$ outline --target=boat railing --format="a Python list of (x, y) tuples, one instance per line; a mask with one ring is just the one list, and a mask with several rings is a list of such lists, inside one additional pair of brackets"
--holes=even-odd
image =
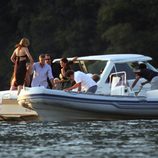
[(126, 72), (125, 71), (121, 71), (119, 72), (111, 73), (110, 76), (110, 85), (112, 86), (116, 85), (115, 86), (119, 84), (124, 85), (128, 84), (127, 83), (126, 77), (127, 79), (126, 74)]
[(109, 94), (114, 95), (125, 95), (125, 96), (129, 95), (129, 93), (130, 89), (128, 85), (127, 80), (126, 72), (125, 71), (121, 71), (119, 72), (111, 73), (110, 78), (110, 87), (111, 93)]

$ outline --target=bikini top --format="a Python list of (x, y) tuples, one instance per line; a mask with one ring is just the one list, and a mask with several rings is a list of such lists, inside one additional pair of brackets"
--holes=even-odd
[(27, 57), (27, 55), (19, 56), (16, 55), (16, 57)]
[[(26, 57), (27, 60), (27, 55), (19, 56), (16, 55), (16, 59), (19, 64), (21, 56), (22, 58)], [(23, 59), (22, 61), (24, 61)]]

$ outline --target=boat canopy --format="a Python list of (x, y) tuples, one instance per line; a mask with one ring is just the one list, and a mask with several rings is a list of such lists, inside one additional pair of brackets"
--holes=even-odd
[[(108, 61), (113, 61), (115, 63), (132, 62), (133, 61), (148, 61), (153, 59), (151, 57), (138, 54), (113, 54), (109, 55), (109, 54), (107, 55), (99, 55), (89, 56), (79, 57), (76, 59), (80, 61), (93, 60)], [(56, 59), (52, 62), (56, 62), (61, 60), (60, 59)], [(74, 58), (69, 58), (67, 59), (71, 61)]]

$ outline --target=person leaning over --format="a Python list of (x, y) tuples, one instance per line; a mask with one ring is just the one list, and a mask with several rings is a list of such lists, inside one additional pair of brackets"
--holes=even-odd
[(29, 51), (28, 47), (30, 44), (29, 40), (26, 38), (22, 38), (19, 43), (15, 46), (16, 48), (13, 53), (10, 59), (11, 59), (11, 61), (15, 64), (14, 67), (14, 71), (13, 75), (14, 81), (16, 85), (18, 90), (18, 95), (23, 87), (25, 80), (26, 73), (27, 69), (26, 67), (27, 57), (29, 60), (31, 65), (32, 63), (33, 65), (33, 59)]
[(147, 68), (145, 64), (143, 63), (139, 65), (139, 68), (136, 72), (135, 70), (136, 78), (131, 87), (131, 89), (134, 87), (140, 78), (144, 78), (148, 81), (146, 81), (140, 84), (142, 85), (142, 86), (148, 83), (151, 83), (151, 90), (158, 89), (158, 72), (148, 69)]
[(71, 80), (75, 81), (75, 84), (72, 86), (63, 90), (67, 91), (72, 90), (78, 88), (78, 91), (82, 91), (85, 90), (87, 94), (88, 93), (95, 93), (97, 89), (97, 85), (96, 83), (91, 77), (84, 73), (80, 71), (78, 71), (74, 72), (73, 70), (69, 70), (66, 72), (66, 76)]
[(54, 84), (54, 79), (50, 65), (46, 64), (45, 61), (45, 55), (43, 54), (42, 53), (39, 57), (39, 62), (34, 63), (33, 66), (32, 70), (33, 74), (33, 76), (31, 86), (32, 87), (45, 86), (43, 87), (48, 88), (48, 84), (47, 79), (48, 77), (51, 82), (53, 88)]

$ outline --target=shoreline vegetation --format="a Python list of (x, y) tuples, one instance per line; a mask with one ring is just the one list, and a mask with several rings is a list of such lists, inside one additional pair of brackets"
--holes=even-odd
[(1, 69), (0, 78), (0, 90), (9, 89), (11, 76), (13, 71), (13, 65), (10, 60), (10, 57), (13, 51), (13, 47), (22, 37), (26, 37), (30, 39), (31, 45), (29, 49), (35, 61), (37, 61), (38, 55), (42, 53), (47, 53), (51, 54), (53, 58), (78, 56), (98, 54), (115, 53), (137, 53), (151, 56), (155, 60), (154, 65), (158, 67), (157, 55), (158, 47), (158, 17), (157, 19), (158, 11), (158, 0), (151, 0), (153, 1), (144, 0), (92, 0), (37, 0), (28, 1), (12, 0), (0, 1), (1, 10), (0, 19), (1, 21), (0, 26), (1, 30), (0, 43), (0, 65)]

